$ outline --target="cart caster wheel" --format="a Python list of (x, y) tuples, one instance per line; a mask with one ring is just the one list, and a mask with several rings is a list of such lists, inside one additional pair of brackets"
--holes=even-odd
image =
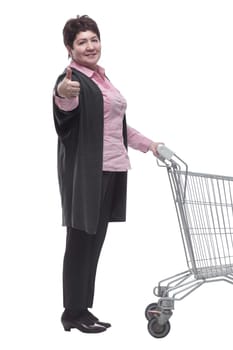
[(148, 330), (151, 336), (155, 337), (156, 338), (162, 338), (166, 336), (169, 333), (170, 329), (170, 323), (168, 320), (164, 325), (160, 325), (158, 322), (158, 319), (155, 317), (156, 318), (152, 318), (148, 323)]
[(158, 310), (158, 303), (152, 303), (148, 305), (145, 310), (145, 316), (148, 321), (150, 320), (156, 316), (156, 312), (154, 311)]

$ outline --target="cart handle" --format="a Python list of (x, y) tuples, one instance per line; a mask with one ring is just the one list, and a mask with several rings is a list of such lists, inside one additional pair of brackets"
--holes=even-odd
[(157, 151), (159, 155), (159, 158), (161, 158), (161, 160), (168, 160), (170, 161), (174, 155), (174, 152), (168, 148), (168, 147), (163, 144), (159, 144), (157, 147)]
[(172, 165), (172, 166), (180, 169), (181, 168), (180, 163), (182, 163), (186, 170), (185, 170), (187, 175), (188, 167), (188, 166), (179, 156), (178, 158), (177, 154), (170, 149), (162, 143), (157, 146), (157, 152), (158, 154), (157, 159), (164, 163), (166, 167), (167, 166)]
[[(185, 179), (183, 197), (183, 201), (185, 201), (186, 193), (187, 182), (188, 170), (188, 165), (170, 149), (166, 146), (163, 144), (159, 144), (157, 147), (157, 152), (158, 154), (157, 159), (157, 163), (160, 167), (161, 166), (167, 167), (167, 169), (173, 169), (173, 170), (177, 169), (181, 171), (181, 165), (182, 163), (185, 169)], [(162, 165), (158, 162), (160, 161), (164, 164)]]

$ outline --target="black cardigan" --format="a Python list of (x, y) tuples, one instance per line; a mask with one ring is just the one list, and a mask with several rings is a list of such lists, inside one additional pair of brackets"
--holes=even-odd
[[(58, 136), (58, 176), (62, 207), (62, 224), (65, 226), (76, 228), (91, 234), (96, 234), (99, 217), (101, 196), (102, 176), (103, 154), (103, 124), (104, 120), (103, 105), (103, 96), (98, 86), (89, 78), (84, 74), (72, 68), (72, 79), (80, 82), (79, 106), (72, 111), (66, 112), (61, 110), (57, 107), (53, 97), (53, 110), (55, 126)], [(125, 221), (126, 215), (127, 172), (118, 172), (110, 221)], [(122, 129), (125, 147), (127, 148), (127, 136), (126, 121), (124, 117)], [(64, 72), (57, 80), (55, 87), (64, 78), (65, 74)]]

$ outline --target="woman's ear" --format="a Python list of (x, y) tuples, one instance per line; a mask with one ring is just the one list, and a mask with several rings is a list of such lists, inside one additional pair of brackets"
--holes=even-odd
[(72, 58), (72, 48), (67, 45), (66, 47), (68, 52), (68, 58)]

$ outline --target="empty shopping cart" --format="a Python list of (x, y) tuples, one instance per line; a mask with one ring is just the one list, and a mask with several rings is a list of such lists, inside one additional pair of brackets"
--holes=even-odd
[(154, 289), (154, 293), (158, 300), (150, 304), (146, 307), (145, 314), (148, 324), (148, 331), (153, 337), (160, 338), (164, 337), (170, 332), (170, 324), (169, 320), (172, 315), (174, 308), (175, 301), (182, 299), (191, 293), (205, 283), (220, 281), (224, 281), (233, 284), (233, 177), (206, 174), (202, 173), (190, 172), (186, 163), (164, 145), (160, 145), (158, 150), (159, 154), (159, 159), (158, 164), (166, 168), (171, 188), (187, 262), (188, 269), (185, 271), (162, 280), (158, 284)]

